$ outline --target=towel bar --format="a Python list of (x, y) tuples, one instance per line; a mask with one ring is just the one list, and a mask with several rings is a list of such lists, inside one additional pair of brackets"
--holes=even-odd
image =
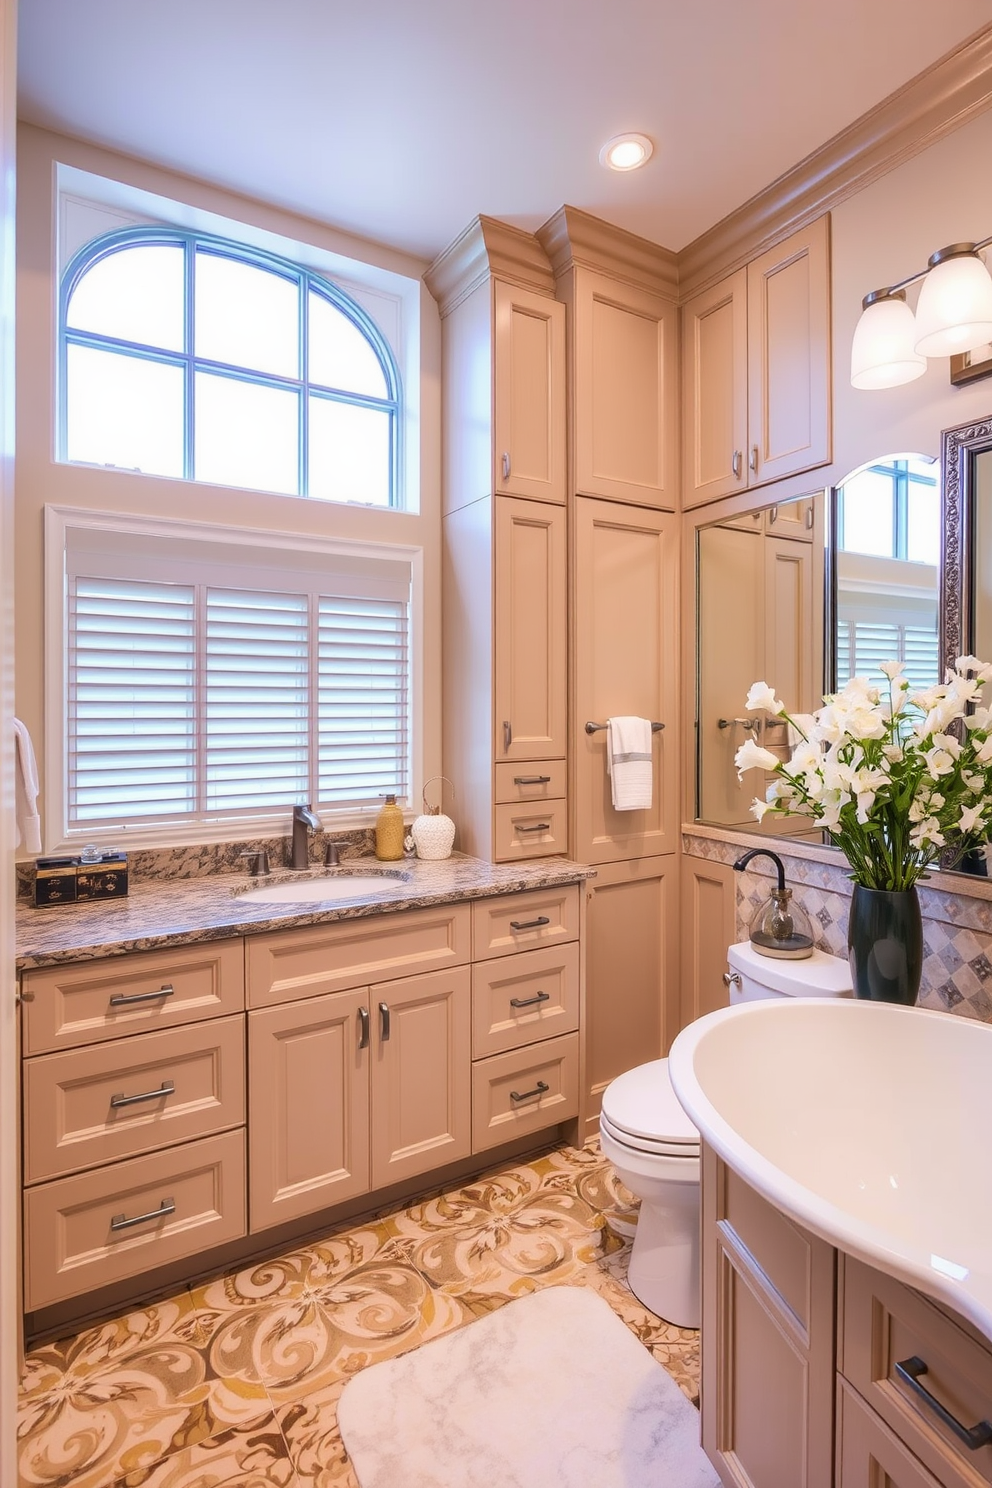
[[(597, 731), (604, 730), (609, 726), (605, 723), (587, 721), (584, 726), (586, 733), (591, 735)], [(662, 731), (665, 727), (665, 723), (654, 721), (651, 724), (652, 733), (656, 733)]]

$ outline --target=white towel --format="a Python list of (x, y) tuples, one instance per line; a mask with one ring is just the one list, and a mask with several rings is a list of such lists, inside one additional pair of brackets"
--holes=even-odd
[(23, 844), (29, 853), (40, 853), (42, 849), (40, 818), (38, 810), (39, 780), (35, 755), (30, 735), (26, 727), (20, 720), (14, 718), (15, 742), (15, 813), (17, 829), (17, 845)]
[(651, 808), (653, 783), (652, 732), (650, 720), (632, 716), (610, 717), (607, 722), (607, 768), (610, 776), (613, 808), (617, 810), (642, 810)]

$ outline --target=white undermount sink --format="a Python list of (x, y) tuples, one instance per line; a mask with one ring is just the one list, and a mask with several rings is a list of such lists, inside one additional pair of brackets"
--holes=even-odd
[(409, 877), (401, 872), (377, 872), (334, 874), (298, 880), (285, 880), (237, 893), (241, 902), (252, 905), (334, 905), (391, 891)]
[(992, 1026), (956, 1015), (863, 1001), (786, 998), (740, 1005), (703, 1017), (681, 1032), (670, 1050), (669, 1071), (677, 1096), (705, 1139), (726, 1163), (778, 1208), (837, 1247), (943, 1301), (992, 1339), (992, 1182), (987, 1155), (992, 1114)]

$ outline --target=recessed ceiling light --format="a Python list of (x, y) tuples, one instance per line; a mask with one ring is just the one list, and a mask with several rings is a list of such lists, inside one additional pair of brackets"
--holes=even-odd
[(653, 153), (653, 145), (650, 139), (639, 133), (630, 133), (614, 137), (605, 143), (599, 154), (599, 160), (602, 165), (617, 171), (628, 171), (633, 170), (645, 164)]

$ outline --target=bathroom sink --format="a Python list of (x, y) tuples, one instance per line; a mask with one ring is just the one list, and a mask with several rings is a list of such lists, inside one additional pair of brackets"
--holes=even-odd
[(376, 873), (362, 872), (331, 874), (324, 876), (286, 880), (235, 893), (243, 903), (253, 905), (334, 905), (358, 899), (363, 899), (395, 889), (410, 876), (400, 872), (381, 871)]
[(670, 1050), (669, 1073), (678, 1098), (706, 1141), (727, 1164), (778, 1208), (837, 1247), (947, 1303), (992, 1339), (992, 1200), (987, 1151), (992, 1112), (992, 1026), (955, 1015), (863, 1001), (786, 999), (745, 1004), (706, 1015), (681, 1032)]

